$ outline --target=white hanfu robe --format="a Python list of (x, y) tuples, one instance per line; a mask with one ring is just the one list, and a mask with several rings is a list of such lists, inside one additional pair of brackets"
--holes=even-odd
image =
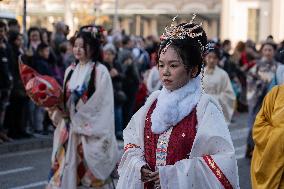
[[(177, 162), (173, 165), (158, 166), (161, 188), (162, 189), (212, 189), (231, 188), (238, 189), (239, 185), (237, 165), (234, 148), (227, 125), (220, 106), (216, 100), (209, 95), (203, 94), (198, 102), (196, 110), (198, 124), (197, 125), (197, 131), (190, 154), (188, 154), (188, 158)], [(124, 132), (124, 144), (125, 150), (118, 169), (120, 178), (118, 182), (117, 189), (144, 189), (144, 184), (141, 180), (141, 167), (146, 164), (144, 156), (144, 131), (146, 115), (149, 109), (160, 93), (160, 91), (156, 91), (148, 98), (145, 104), (132, 118)]]
[(204, 89), (206, 93), (211, 95), (218, 100), (222, 108), (223, 113), (227, 123), (230, 123), (234, 112), (234, 109), (236, 97), (234, 93), (230, 79), (227, 73), (222, 69), (217, 66), (216, 66), (212, 73), (208, 74), (207, 73), (206, 68), (205, 71), (203, 80), (204, 84)]
[[(80, 181), (82, 184), (81, 188), (92, 188), (107, 189), (111, 188), (111, 183), (100, 187), (93, 187), (94, 178), (97, 179), (98, 185), (108, 179), (116, 164), (119, 160), (117, 143), (114, 132), (114, 107), (112, 85), (110, 76), (106, 67), (101, 64), (98, 64), (95, 69), (96, 77), (95, 81), (96, 89), (90, 98), (85, 102), (81, 97), (75, 107), (70, 98), (67, 102), (67, 107), (70, 113), (70, 123), (64, 117), (63, 112), (58, 109), (49, 112), (51, 120), (52, 120), (56, 127), (54, 134), (53, 150), (52, 155), (52, 167), (56, 169), (49, 181), (48, 188), (55, 189), (78, 189), (78, 168), (82, 162), (87, 170), (82, 177)], [(62, 139), (68, 137), (66, 149), (63, 150)], [(75, 67), (70, 66), (66, 71), (65, 80), (68, 73)], [(69, 131), (66, 131), (66, 124), (69, 124)], [(80, 157), (80, 152), (83, 157)]]

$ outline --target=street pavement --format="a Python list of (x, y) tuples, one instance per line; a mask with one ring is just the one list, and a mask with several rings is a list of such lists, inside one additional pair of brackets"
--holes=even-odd
[[(12, 153), (5, 154), (0, 156), (0, 189), (42, 189), (46, 185), (50, 166), (51, 148), (45, 148), (43, 149)], [(246, 122), (247, 114), (236, 114), (234, 117), (234, 121), (229, 127), (235, 148), (238, 161), (239, 174), (240, 180), (240, 185), (241, 189), (251, 189), (249, 170), (250, 164), (250, 160), (244, 158), (246, 148), (246, 139), (248, 131), (246, 127)], [(123, 146), (123, 142), (119, 142), (120, 149), (122, 150)]]

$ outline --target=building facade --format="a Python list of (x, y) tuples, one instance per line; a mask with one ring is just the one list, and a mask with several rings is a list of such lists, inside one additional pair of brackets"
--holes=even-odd
[[(162, 32), (166, 25), (170, 24), (171, 20), (174, 16), (179, 15), (177, 22), (188, 21), (191, 19), (193, 13), (198, 13), (197, 21), (202, 22), (209, 38), (218, 37), (222, 39), (230, 39), (234, 42), (241, 40), (251, 39), (258, 42), (264, 39), (269, 35), (273, 35), (276, 41), (284, 40), (284, 26), (282, 23), (284, 20), (284, 0), (27, 0), (27, 26), (37, 25), (46, 27), (52, 30), (52, 24), (57, 21), (64, 20), (70, 27), (73, 33), (79, 26), (96, 22), (109, 28), (114, 25), (113, 21), (118, 20), (117, 25), (120, 29), (124, 29), (126, 33), (145, 36), (152, 35), (159, 36)], [(0, 3), (0, 11), (7, 11), (14, 12), (18, 19), (21, 23), (23, 12), (23, 0), (5, 0)]]

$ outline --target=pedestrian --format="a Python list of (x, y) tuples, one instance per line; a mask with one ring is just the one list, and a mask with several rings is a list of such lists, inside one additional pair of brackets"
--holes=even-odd
[(266, 96), (264, 100), (261, 108), (259, 112), (256, 117), (253, 128), (253, 138), (255, 145), (252, 158), (251, 165), (251, 180), (253, 189), (260, 189), (277, 188), (281, 189), (284, 188), (284, 176), (283, 172), (284, 162), (283, 150), (284, 138), (284, 124), (283, 120), (284, 112), (284, 85), (280, 85), (273, 88)]
[[(10, 104), (7, 109), (5, 120), (5, 124), (8, 129), (8, 135), (13, 138), (25, 138), (31, 136), (27, 132), (28, 123), (27, 116), (28, 118), (29, 103), (29, 99), (25, 92), (25, 88), (22, 81), (20, 77), (18, 60), (19, 56), (24, 55), (23, 40), (23, 35), (19, 33), (14, 31), (15, 32), (10, 32), (9, 37), (9, 42), (11, 49), (12, 60), (10, 63), (11, 72), (13, 79), (13, 86), (11, 91), (10, 100)], [(14, 119), (15, 115), (17, 115), (17, 119)]]
[(228, 124), (230, 123), (234, 112), (236, 96), (235, 96), (229, 76), (228, 75), (222, 68), (218, 67), (218, 64), (220, 60), (220, 52), (218, 47), (216, 47), (214, 43), (208, 43), (212, 45), (213, 46), (209, 48), (207, 55), (206, 53), (205, 61), (206, 59), (206, 65), (204, 75), (204, 88), (206, 93), (212, 95), (220, 104), (222, 108), (225, 119)]
[(12, 60), (10, 52), (10, 48), (7, 39), (7, 24), (0, 20), (0, 144), (4, 142), (8, 142), (12, 139), (8, 137), (4, 127), (4, 120), (6, 116), (6, 110), (10, 102), (9, 100), (13, 82), (10, 66)]
[(107, 189), (113, 188), (112, 180), (110, 176), (116, 165), (118, 159), (117, 154), (117, 144), (114, 129), (114, 111), (113, 92), (111, 80), (109, 73), (106, 67), (100, 63), (101, 59), (101, 49), (98, 35), (95, 28), (90, 31), (81, 30), (75, 37), (75, 41), (73, 47), (73, 52), (77, 61), (67, 68), (65, 75), (63, 91), (63, 108), (54, 108), (48, 109), (50, 117), (56, 127), (54, 134), (54, 143), (52, 157), (52, 165), (47, 188), (56, 189), (71, 189), (84, 188)]
[(117, 139), (123, 140), (122, 132), (124, 127), (123, 124), (123, 108), (122, 110), (123, 104), (127, 101), (127, 97), (122, 88), (123, 84), (124, 76), (122, 73), (122, 69), (120, 64), (117, 61), (116, 54), (117, 54), (115, 46), (110, 43), (109, 43), (104, 46), (103, 50), (104, 54), (104, 59), (103, 64), (107, 67), (109, 72), (112, 79), (113, 90), (114, 94), (114, 103), (115, 123), (115, 131)]
[(154, 188), (186, 189), (193, 188), (239, 188), (238, 183), (238, 177), (236, 160), (232, 140), (220, 106), (214, 98), (202, 92), (201, 85), (201, 79), (199, 75), (203, 61), (202, 51), (207, 42), (206, 34), (201, 26), (192, 21), (189, 23), (183, 23), (176, 26), (172, 24), (161, 37), (162, 41), (160, 47), (158, 68), (163, 86), (163, 90), (152, 93), (145, 104), (132, 118), (124, 132), (124, 147), (125, 151), (121, 160), (118, 171), (120, 176), (117, 187), (119, 189), (126, 188), (145, 189)]
[(260, 50), (262, 54), (261, 59), (256, 61), (256, 65), (251, 68), (247, 76), (247, 99), (249, 107), (248, 124), (250, 131), (247, 142), (247, 149), (246, 156), (251, 157), (254, 145), (251, 134), (251, 130), (257, 114), (260, 109), (261, 105), (266, 94), (270, 91), (273, 86), (283, 83), (284, 79), (284, 66), (280, 63), (275, 60), (274, 57), (276, 50), (276, 44), (271, 41), (265, 41), (262, 45)]

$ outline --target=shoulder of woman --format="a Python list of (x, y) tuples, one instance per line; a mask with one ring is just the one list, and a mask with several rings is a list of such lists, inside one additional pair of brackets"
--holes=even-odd
[(222, 109), (219, 103), (215, 98), (208, 94), (203, 94), (200, 99), (197, 105), (197, 114), (201, 115), (200, 116), (205, 114), (206, 111), (211, 111), (212, 109), (213, 108), (208, 109), (208, 107), (215, 107), (214, 109), (220, 112), (221, 113), (222, 113)]
[(160, 93), (160, 90), (159, 90), (152, 92), (146, 100), (145, 104), (146, 106), (149, 105), (149, 106), (152, 105), (152, 104), (158, 97)]
[(76, 68), (76, 64), (74, 63), (73, 63), (67, 67), (65, 71), (65, 78), (70, 71), (75, 69)]
[(217, 74), (222, 74), (220, 75), (224, 76), (228, 75), (226, 71), (223, 69), (217, 66), (216, 65), (216, 69), (219, 73)]
[(109, 73), (109, 72), (106, 66), (103, 64), (99, 62), (96, 64), (96, 69), (97, 69), (101, 72), (105, 73)]

